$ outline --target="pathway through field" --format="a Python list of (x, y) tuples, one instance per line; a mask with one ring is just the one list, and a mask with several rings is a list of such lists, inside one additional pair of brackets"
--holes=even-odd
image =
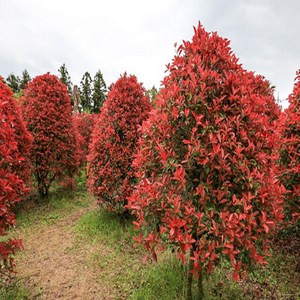
[[(16, 261), (17, 269), (18, 273), (17, 277), (32, 293), (32, 299), (117, 299), (117, 297), (108, 285), (97, 276), (99, 270), (94, 269), (88, 262), (89, 252), (92, 251), (91, 247), (79, 242), (74, 233), (74, 225), (82, 216), (96, 207), (82, 207), (73, 210), (61, 219), (56, 220), (54, 224), (37, 224), (24, 229), (18, 229), (17, 233), (23, 241), (25, 247), (25, 251), (17, 256)], [(103, 247), (102, 251), (110, 250)]]

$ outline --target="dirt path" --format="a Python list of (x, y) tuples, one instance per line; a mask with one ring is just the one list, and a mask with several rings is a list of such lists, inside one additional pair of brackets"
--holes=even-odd
[(25, 229), (19, 229), (18, 234), (22, 239), (25, 247), (25, 251), (19, 255), (16, 260), (18, 274), (17, 277), (32, 293), (32, 299), (116, 299), (107, 285), (99, 280), (99, 271), (92, 268), (88, 262), (89, 253), (91, 249), (83, 243), (80, 243), (74, 234), (74, 226), (77, 220), (86, 213), (95, 208), (92, 207), (76, 209), (63, 218), (50, 225), (35, 225)]

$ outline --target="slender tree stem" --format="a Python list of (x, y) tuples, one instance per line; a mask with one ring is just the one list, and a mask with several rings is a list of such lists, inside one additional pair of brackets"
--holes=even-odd
[(198, 283), (198, 300), (203, 300), (204, 298), (203, 282), (203, 280), (202, 271), (199, 272)]
[(191, 259), (190, 258), (193, 254), (193, 249), (190, 250), (189, 264), (187, 276), (187, 280), (186, 293), (186, 300), (192, 300), (192, 290), (193, 274), (191, 272), (191, 271), (193, 267), (193, 263)]

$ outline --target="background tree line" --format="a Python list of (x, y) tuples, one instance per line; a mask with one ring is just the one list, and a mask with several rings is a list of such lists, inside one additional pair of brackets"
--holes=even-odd
[[(80, 82), (79, 89), (81, 101), (79, 105), (79, 111), (81, 112), (98, 113), (101, 107), (106, 99), (107, 87), (103, 77), (102, 71), (98, 70), (92, 80), (92, 78), (89, 72), (84, 73)], [(5, 81), (11, 89), (15, 95), (17, 97), (26, 86), (31, 80), (31, 77), (28, 71), (25, 69), (22, 73), (21, 78), (13, 73), (9, 74)], [(71, 101), (73, 107), (73, 99), (72, 94), (74, 86), (65, 63), (63, 63), (58, 70), (58, 76), (62, 83), (66, 85)]]

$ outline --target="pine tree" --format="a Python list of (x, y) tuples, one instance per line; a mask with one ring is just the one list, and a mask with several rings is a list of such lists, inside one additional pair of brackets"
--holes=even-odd
[(93, 82), (93, 88), (92, 99), (93, 101), (92, 112), (97, 113), (99, 113), (101, 107), (106, 99), (106, 95), (107, 89), (105, 81), (104, 81), (102, 72), (100, 70), (95, 74)]
[(14, 93), (18, 93), (20, 90), (20, 78), (12, 73), (6, 78), (6, 82), (9, 87), (10, 87), (13, 92)]
[(85, 111), (91, 112), (92, 110), (92, 88), (91, 86), (92, 80), (89, 72), (85, 72), (80, 83), (80, 88), (81, 106), (81, 110), (87, 112)]
[(59, 78), (61, 82), (67, 86), (67, 89), (71, 100), (71, 104), (73, 107), (72, 91), (72, 87), (73, 85), (67, 69), (65, 63), (63, 63), (61, 67), (58, 70), (59, 74), (60, 74)]
[(31, 81), (31, 77), (26, 69), (22, 72), (22, 77), (20, 81), (20, 89), (22, 90), (26, 88), (27, 84)]
[(149, 97), (151, 102), (153, 102), (155, 98), (158, 93), (158, 92), (157, 88), (153, 85), (153, 87), (151, 89), (147, 90), (147, 94)]

